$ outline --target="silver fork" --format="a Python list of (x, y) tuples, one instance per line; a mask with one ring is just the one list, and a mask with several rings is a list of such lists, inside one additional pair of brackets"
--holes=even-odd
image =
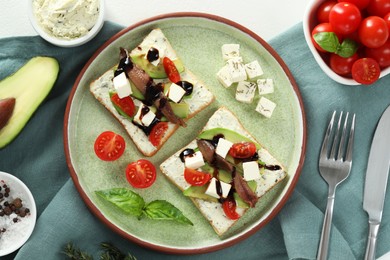
[(355, 122), (355, 114), (353, 114), (352, 121), (349, 132), (347, 133), (349, 113), (347, 111), (342, 129), (341, 138), (340, 137), (340, 131), (343, 112), (340, 113), (337, 128), (333, 135), (333, 127), (335, 119), (336, 111), (334, 111), (325, 134), (320, 154), (319, 163), (319, 170), (322, 177), (328, 184), (328, 193), (327, 204), (317, 256), (317, 260), (327, 260), (329, 241), (333, 212), (333, 208), (334, 204), (336, 187), (347, 178), (350, 172), (352, 164), (352, 156)]

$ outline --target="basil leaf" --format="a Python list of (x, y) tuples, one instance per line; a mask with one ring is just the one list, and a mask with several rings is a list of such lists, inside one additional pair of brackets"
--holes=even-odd
[(335, 53), (342, 57), (347, 58), (353, 56), (356, 52), (359, 46), (358, 43), (353, 40), (346, 38), (339, 47)]
[(317, 44), (323, 49), (329, 52), (333, 52), (332, 53), (336, 52), (340, 44), (338, 38), (334, 32), (318, 32), (320, 33), (316, 33), (313, 37)]
[(107, 201), (112, 203), (128, 214), (130, 214), (139, 217), (143, 214), (143, 209), (145, 205), (144, 199), (136, 193), (128, 189), (124, 188), (114, 188), (112, 189), (96, 191), (95, 193)]
[(144, 208), (144, 212), (146, 216), (147, 216), (151, 219), (158, 220), (172, 220), (185, 224), (193, 225), (193, 224), (189, 219), (184, 216), (182, 212), (170, 203), (164, 200), (156, 200), (151, 202)]

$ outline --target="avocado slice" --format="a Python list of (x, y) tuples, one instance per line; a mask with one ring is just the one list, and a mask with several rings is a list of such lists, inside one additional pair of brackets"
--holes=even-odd
[[(152, 78), (156, 79), (160, 79), (167, 78), (167, 74), (166, 73), (163, 65), (161, 61), (156, 67), (152, 64), (145, 58), (145, 54), (138, 54), (136, 55), (131, 55), (132, 61), (139, 66)], [(184, 70), (184, 66), (181, 60), (177, 58), (178, 59), (172, 60), (176, 67), (179, 73), (182, 73)]]
[(0, 148), (4, 147), (12, 141), (21, 131), (38, 107), (46, 97), (52, 88), (57, 78), (59, 71), (59, 65), (56, 59), (49, 57), (42, 57), (38, 56), (31, 59), (15, 73), (0, 81), (0, 99), (15, 98), (15, 105), (13, 113), (8, 122), (0, 131)]
[(218, 199), (215, 198), (206, 194), (205, 193), (207, 189), (208, 185), (205, 185), (201, 186), (191, 186), (187, 188), (187, 189), (183, 191), (183, 194), (188, 197), (196, 198), (213, 202), (218, 202)]
[(225, 139), (233, 143), (244, 142), (251, 142), (255, 144), (257, 149), (261, 148), (260, 144), (257, 143), (247, 137), (243, 136), (232, 130), (224, 128), (211, 128), (213, 129), (206, 130), (201, 133), (198, 135), (198, 139), (213, 140), (214, 137), (219, 135), (223, 135)]

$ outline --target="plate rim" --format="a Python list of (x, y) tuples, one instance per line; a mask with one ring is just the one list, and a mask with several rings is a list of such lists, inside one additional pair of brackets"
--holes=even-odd
[[(67, 101), (64, 117), (64, 136), (63, 141), (67, 165), (72, 179), (79, 194), (90, 211), (102, 222), (112, 230), (124, 238), (133, 242), (143, 247), (161, 252), (179, 255), (198, 254), (208, 253), (229, 247), (248, 238), (267, 224), (278, 214), (292, 194), (300, 176), (303, 166), (305, 158), (307, 137), (306, 121), (306, 117), (303, 100), (296, 82), (292, 74), (286, 64), (279, 55), (268, 43), (255, 33), (246, 27), (229, 19), (213, 14), (198, 12), (175, 12), (157, 15), (140, 21), (123, 29), (108, 39), (103, 45), (98, 48), (84, 66), (75, 81), (72, 88)], [(69, 117), (73, 99), (80, 82), (90, 65), (100, 54), (104, 50), (112, 43), (119, 38), (134, 29), (143, 25), (160, 20), (171, 18), (184, 18), (182, 17), (200, 18), (212, 20), (235, 28), (249, 36), (262, 45), (278, 63), (287, 77), (292, 87), (300, 108), (302, 123), (302, 141), (300, 154), (295, 173), (287, 190), (277, 205), (273, 208), (265, 219), (251, 229), (241, 235), (214, 245), (197, 248), (182, 248), (165, 246), (143, 240), (136, 237), (124, 231), (114, 224), (109, 221), (89, 198), (81, 186), (76, 171), (73, 166), (70, 155), (68, 131), (69, 121)]]

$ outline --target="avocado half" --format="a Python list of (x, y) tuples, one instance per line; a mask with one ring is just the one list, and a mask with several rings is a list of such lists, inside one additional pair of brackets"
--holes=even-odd
[(0, 100), (10, 98), (15, 98), (15, 104), (11, 116), (5, 126), (0, 129), (0, 148), (4, 147), (12, 141), (21, 131), (38, 107), (47, 96), (52, 88), (57, 78), (59, 71), (59, 65), (56, 59), (49, 57), (42, 57), (38, 56), (31, 59), (15, 73), (0, 81)]

